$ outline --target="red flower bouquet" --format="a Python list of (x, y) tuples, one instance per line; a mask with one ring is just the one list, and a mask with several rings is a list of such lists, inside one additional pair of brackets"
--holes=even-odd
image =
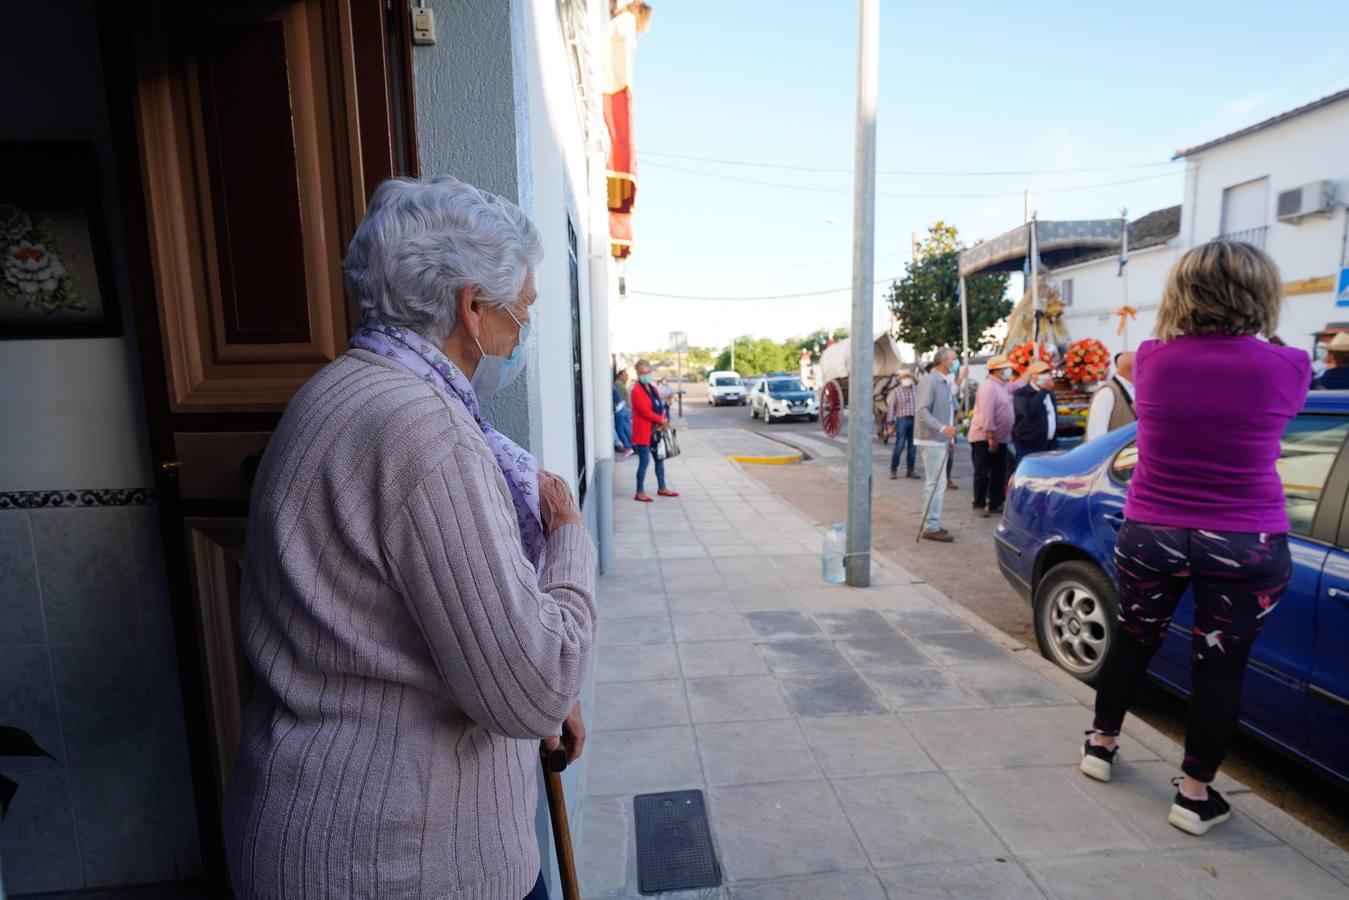
[(1053, 358), (1050, 352), (1042, 345), (1038, 345), (1032, 341), (1027, 341), (1013, 348), (1008, 355), (1010, 361), (1017, 376), (1022, 375), (1026, 370), (1037, 358), (1047, 364), (1053, 365)]
[(1065, 356), (1065, 373), (1068, 379), (1075, 384), (1090, 384), (1103, 381), (1108, 377), (1111, 359), (1108, 350), (1100, 341), (1092, 338), (1085, 338), (1070, 345)]

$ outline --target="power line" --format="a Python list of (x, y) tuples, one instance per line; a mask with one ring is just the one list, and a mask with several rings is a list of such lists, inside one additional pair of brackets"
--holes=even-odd
[[(656, 266), (642, 265), (642, 270), (691, 272), (710, 271), (730, 272), (735, 271), (767, 271), (852, 263), (852, 257), (840, 259), (770, 265), (754, 265), (744, 264), (733, 266), (707, 267), (685, 266)], [(877, 259), (890, 258), (911, 255), (911, 250), (906, 250), (876, 254)]]
[[(853, 190), (789, 184), (700, 171), (647, 160), (646, 165), (721, 180), (795, 190), (851, 196)], [(985, 199), (1023, 196), (1023, 190), (1005, 192), (967, 193), (910, 193), (878, 192), (877, 196), (900, 199)], [(1176, 171), (1087, 185), (1051, 189), (1038, 189), (1033, 192), (1037, 195), (1064, 193), (1131, 184), (1171, 177), (1183, 173)]]
[[(840, 288), (787, 294), (779, 294), (755, 296), (724, 296), (690, 295), (642, 291), (629, 291), (628, 296), (643, 296), (656, 298), (704, 301), (721, 301), (728, 302), (796, 299), (848, 292), (852, 290), (852, 285)], [(873, 287), (898, 281), (903, 276), (895, 276), (873, 281)]]
[[(1115, 165), (1042, 169), (970, 171), (922, 170), (877, 170), (878, 175), (930, 176), (959, 176), (982, 177), (1015, 176), (1080, 173), (1169, 166), (1176, 165), (1177, 160), (1156, 161)], [(754, 168), (762, 168), (821, 173), (852, 173), (852, 168), (832, 168), (712, 158), (691, 155), (667, 153), (643, 150), (640, 155), (643, 159), (649, 156)]]

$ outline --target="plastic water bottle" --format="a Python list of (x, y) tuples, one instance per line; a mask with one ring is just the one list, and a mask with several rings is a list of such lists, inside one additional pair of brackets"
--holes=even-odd
[(843, 523), (835, 523), (823, 539), (821, 563), (823, 581), (835, 584), (841, 584), (845, 582), (845, 565), (844, 567), (846, 541)]

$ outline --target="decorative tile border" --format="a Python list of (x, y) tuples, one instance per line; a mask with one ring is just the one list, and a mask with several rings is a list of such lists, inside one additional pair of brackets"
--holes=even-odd
[(78, 507), (105, 507), (146, 505), (155, 501), (155, 491), (151, 488), (132, 488), (128, 489), (88, 489), (0, 492), (0, 510)]

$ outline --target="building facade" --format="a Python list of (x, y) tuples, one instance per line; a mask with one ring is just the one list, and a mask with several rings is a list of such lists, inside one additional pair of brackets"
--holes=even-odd
[[(494, 424), (571, 482), (602, 548), (607, 542), (612, 450), (607, 307), (611, 283), (600, 50), (611, 10), (603, 0), (396, 0), (291, 0), (265, 4), (73, 3), (10, 8), (0, 40), (0, 81), (24, 87), (0, 96), (0, 156), (54, 141), (92, 158), (91, 230), (106, 260), (98, 299), (108, 314), (100, 337), (51, 332), (36, 340), (0, 313), (0, 409), (0, 724), (22, 727), (56, 758), (0, 760), (20, 789), (0, 830), (0, 877), (9, 895), (179, 881), (207, 896), (228, 896), (219, 835), (219, 797), (251, 678), (237, 645), (237, 591), (250, 473), (289, 397), (313, 372), (342, 352), (355, 321), (341, 283), (341, 256), (375, 186), (389, 176), (451, 174), (518, 203), (537, 224), (545, 243), (526, 373), (485, 408)], [(415, 33), (423, 8), (434, 16), (435, 34)], [(546, 808), (538, 829), (547, 853)]]
[[(1127, 325), (1131, 348), (1152, 333), (1166, 275), (1183, 250), (1220, 237), (1244, 240), (1266, 250), (1280, 267), (1287, 300), (1278, 335), (1288, 344), (1312, 351), (1316, 337), (1329, 323), (1349, 320), (1349, 305), (1337, 306), (1336, 291), (1340, 269), (1349, 264), (1349, 89), (1175, 154), (1186, 165), (1184, 193), (1174, 236), (1145, 250), (1135, 250), (1131, 239), (1127, 285), (1129, 305), (1137, 309), (1137, 318)], [(1071, 283), (1072, 303), (1065, 317), (1073, 338), (1096, 337), (1114, 351), (1124, 348), (1117, 312), (1125, 300), (1116, 255), (1053, 271), (1053, 279)]]

